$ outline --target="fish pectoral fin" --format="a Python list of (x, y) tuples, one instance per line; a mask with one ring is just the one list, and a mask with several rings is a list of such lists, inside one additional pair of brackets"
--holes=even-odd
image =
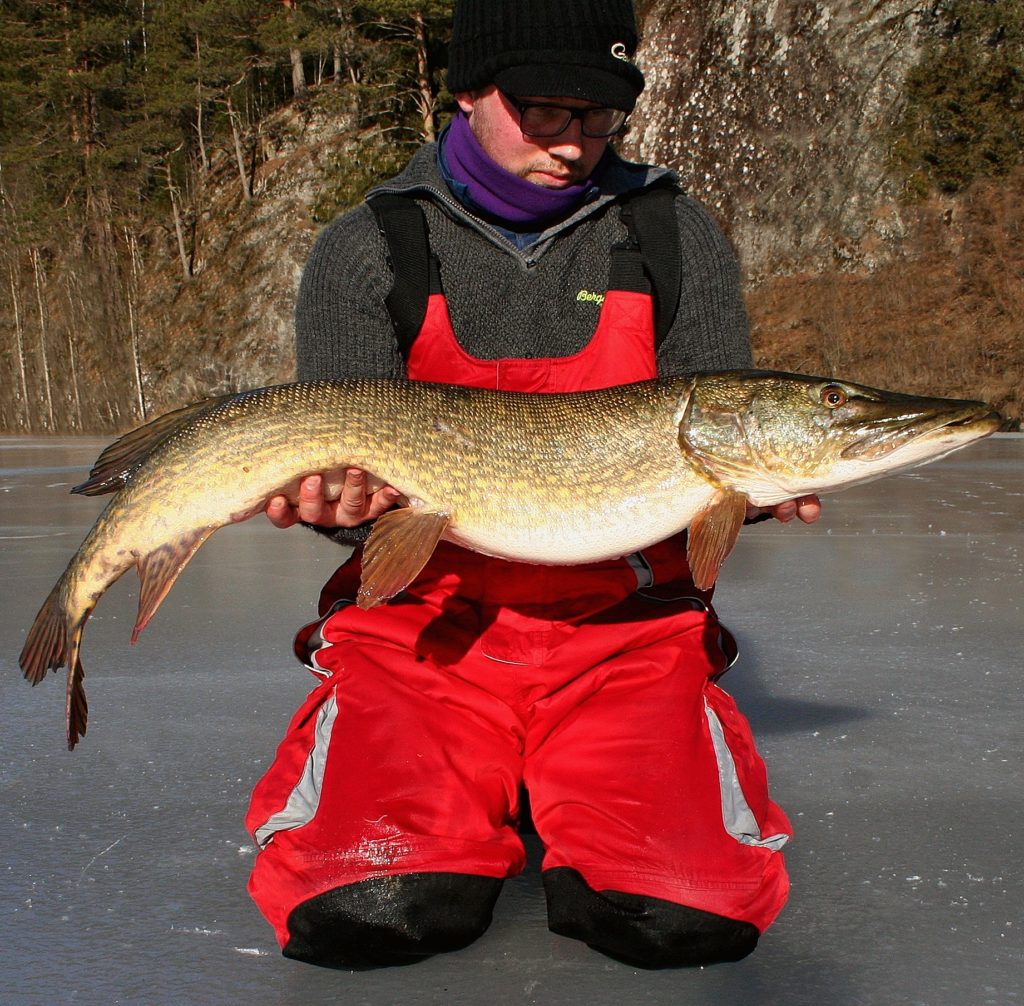
[(694, 584), (701, 590), (709, 589), (714, 585), (721, 567), (736, 542), (746, 514), (746, 498), (744, 494), (729, 490), (721, 490), (696, 516), (689, 526), (687, 542), (687, 557)]
[(210, 527), (189, 532), (160, 546), (137, 560), (138, 573), (141, 582), (137, 620), (131, 636), (131, 644), (135, 643), (142, 630), (146, 627), (181, 572), (202, 545), (216, 528)]
[(412, 582), (429, 559), (450, 522), (450, 516), (444, 513), (404, 507), (386, 513), (377, 519), (364, 548), (361, 580), (357, 601), (360, 608), (369, 609), (393, 597)]

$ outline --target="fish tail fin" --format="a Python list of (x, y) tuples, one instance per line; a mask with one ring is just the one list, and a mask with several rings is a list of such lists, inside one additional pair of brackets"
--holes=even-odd
[(178, 576), (215, 528), (203, 528), (185, 534), (159, 547), (139, 558), (137, 566), (141, 584), (137, 619), (131, 637), (131, 643), (134, 644), (155, 613), (175, 582)]
[(39, 611), (28, 633), (19, 658), (19, 664), (27, 680), (33, 685), (38, 684), (46, 675), (48, 671), (66, 666), (69, 649), (69, 630), (72, 620), (66, 604), (66, 595), (63, 577), (54, 587)]
[(69, 667), (66, 706), (67, 729), (69, 750), (73, 748), (86, 730), (87, 706), (83, 682), (84, 675), (79, 654), (84, 626), (92, 609), (87, 609), (76, 617), (68, 608), (65, 581), (63, 576), (55, 586), (41, 608), (29, 631), (19, 659), (25, 678), (33, 685), (38, 684), (48, 672), (65, 666)]
[(66, 702), (65, 706), (68, 750), (73, 750), (81, 738), (86, 733), (88, 716), (88, 706), (84, 685), (84, 672), (79, 655), (82, 630), (82, 624), (72, 634), (67, 681)]

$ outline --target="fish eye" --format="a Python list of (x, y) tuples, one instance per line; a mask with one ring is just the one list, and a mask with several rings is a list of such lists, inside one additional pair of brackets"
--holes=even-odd
[(820, 397), (821, 402), (830, 409), (837, 409), (847, 403), (848, 399), (847, 393), (841, 388), (835, 385), (828, 385), (822, 391)]

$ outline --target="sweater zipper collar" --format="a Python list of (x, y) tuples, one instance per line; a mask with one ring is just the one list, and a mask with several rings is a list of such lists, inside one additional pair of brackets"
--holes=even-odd
[(413, 182), (402, 185), (384, 184), (375, 187), (367, 194), (369, 198), (376, 194), (391, 194), (405, 196), (421, 193), (430, 197), (452, 212), (455, 217), (470, 225), (477, 232), (502, 249), (518, 256), (527, 264), (532, 264), (539, 259), (554, 237), (563, 230), (577, 223), (599, 207), (615, 199), (613, 195), (605, 194), (581, 207), (567, 219), (541, 232), (540, 238), (526, 249), (519, 249), (492, 225), (468, 209), (453, 196), (447, 188), (426, 182)]

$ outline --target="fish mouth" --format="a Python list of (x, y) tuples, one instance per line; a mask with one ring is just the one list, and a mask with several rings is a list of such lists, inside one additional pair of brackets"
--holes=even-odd
[(877, 460), (911, 444), (939, 447), (946, 443), (951, 450), (998, 431), (1003, 417), (984, 402), (968, 402), (953, 411), (948, 406), (907, 415), (876, 417), (866, 423), (867, 432), (842, 449), (840, 457), (869, 461)]

